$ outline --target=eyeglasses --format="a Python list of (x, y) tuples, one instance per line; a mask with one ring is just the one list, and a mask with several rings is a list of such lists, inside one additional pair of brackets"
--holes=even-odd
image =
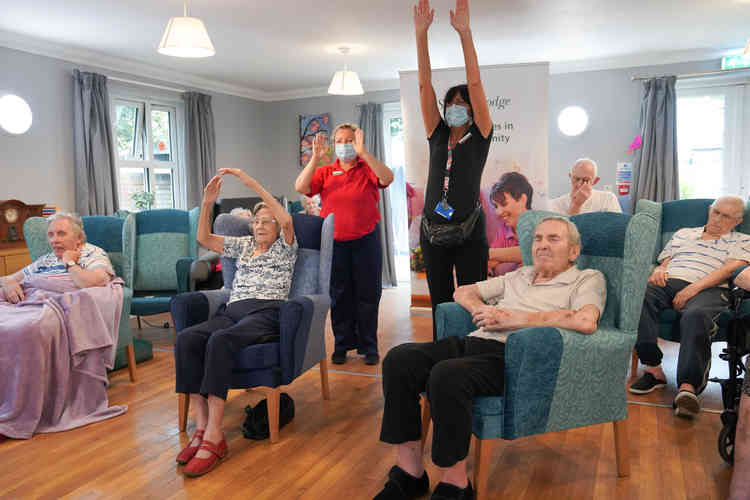
[(252, 222), (253, 225), (256, 226), (265, 225), (276, 224), (277, 222), (278, 221), (274, 218), (254, 218)]
[(584, 183), (588, 184), (592, 182), (593, 179), (588, 177), (582, 177), (572, 176), (572, 179), (573, 183)]

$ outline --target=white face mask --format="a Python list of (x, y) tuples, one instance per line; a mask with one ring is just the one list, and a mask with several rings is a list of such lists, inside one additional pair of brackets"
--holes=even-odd
[(336, 143), (335, 146), (335, 152), (337, 156), (340, 160), (344, 162), (348, 162), (352, 160), (357, 156), (356, 152), (352, 143)]
[(459, 127), (467, 123), (470, 119), (467, 108), (460, 105), (452, 104), (447, 107), (445, 114), (445, 119), (447, 124), (452, 127)]

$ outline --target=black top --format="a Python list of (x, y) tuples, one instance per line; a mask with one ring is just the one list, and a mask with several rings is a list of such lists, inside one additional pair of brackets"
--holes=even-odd
[[(472, 134), (464, 143), (455, 145), (453, 152), (453, 160), (447, 197), (449, 203), (455, 210), (450, 222), (457, 223), (463, 222), (471, 213), (477, 205), (480, 195), (480, 183), (487, 158), (493, 132), (492, 127), (487, 138), (482, 137), (481, 132), (473, 122), (468, 131)], [(430, 152), (429, 170), (425, 194), (425, 202), (423, 214), (430, 222), (439, 223), (448, 222), (445, 218), (433, 211), (442, 198), (450, 132), (450, 128), (442, 118), (433, 133), (428, 139)]]

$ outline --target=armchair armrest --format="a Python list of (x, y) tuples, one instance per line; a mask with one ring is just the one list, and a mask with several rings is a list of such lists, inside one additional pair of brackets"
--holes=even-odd
[(326, 356), (324, 338), (326, 317), (330, 306), (330, 297), (326, 295), (306, 295), (293, 298), (283, 304), (280, 311), (280, 360), (282, 372), (282, 384), (289, 384), (298, 376), (319, 362)]
[(191, 273), (191, 269), (194, 259), (190, 258), (181, 258), (176, 262), (177, 285), (177, 293), (183, 293), (190, 292), (192, 287)]
[(133, 339), (132, 331), (130, 325), (130, 312), (133, 292), (131, 288), (123, 285), (122, 288), (123, 295), (122, 304), (122, 308), (118, 332), (117, 348), (118, 350), (132, 343)]
[(436, 309), (435, 316), (437, 340), (451, 336), (463, 337), (477, 329), (473, 322), (471, 314), (467, 310), (457, 303), (453, 302), (439, 304)]
[(222, 304), (226, 303), (229, 298), (230, 290), (220, 289), (222, 290), (210, 290), (195, 292), (182, 293), (175, 296), (170, 300), (170, 310), (175, 326), (175, 328), (178, 333), (184, 329), (207, 320), (211, 318)]

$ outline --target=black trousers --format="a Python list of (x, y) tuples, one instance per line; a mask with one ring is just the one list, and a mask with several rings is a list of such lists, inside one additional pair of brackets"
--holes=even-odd
[(335, 351), (345, 351), (356, 349), (359, 354), (369, 355), (378, 354), (377, 333), (379, 304), (382, 292), (382, 249), (380, 243), (379, 229), (377, 225), (374, 231), (358, 239), (349, 241), (334, 241), (330, 293), (332, 302), (331, 307), (331, 320), (335, 343)]
[(454, 267), (457, 282), (459, 286), (476, 283), (487, 279), (488, 273), (489, 245), (487, 241), (484, 214), (482, 213), (479, 218), (470, 239), (460, 246), (453, 248), (448, 248), (431, 245), (422, 231), (420, 235), (420, 244), (425, 265), (433, 316), (433, 341), (437, 338), (434, 316), (437, 305), (444, 302), (452, 302), (455, 289), (454, 280)]
[(276, 300), (248, 299), (234, 302), (220, 309), (215, 316), (207, 321), (185, 329), (177, 335), (175, 350), (176, 374), (176, 393), (212, 395), (225, 399), (231, 384), (231, 375), (234, 364), (234, 356), (241, 349), (255, 343), (261, 342), (280, 333), (279, 310), (284, 301)]
[(419, 397), (422, 392), (427, 392), (433, 424), (432, 460), (438, 467), (450, 467), (467, 457), (469, 449), (472, 426), (472, 398), (479, 396), (501, 396), (504, 389), (504, 354), (505, 344), (497, 341), (473, 337), (449, 337), (433, 343), (413, 343), (403, 344), (390, 350), (383, 362), (383, 386), (385, 402), (380, 438), (384, 443), (397, 444), (419, 440), (421, 436), (421, 417)]
[[(679, 314), (680, 338), (680, 347), (677, 371), (677, 385), (684, 383), (692, 384), (699, 393), (705, 387), (710, 366), (711, 352), (711, 338), (713, 334), (715, 316), (728, 309), (727, 289), (715, 287), (701, 291), (687, 302)], [(672, 308), (672, 302), (676, 294), (691, 283), (677, 279), (668, 279), (666, 286), (662, 287), (649, 283), (646, 290), (638, 331), (638, 335), (635, 348), (639, 358), (643, 364), (651, 366), (660, 366), (663, 355), (657, 343), (659, 328), (659, 314), (663, 310)]]

